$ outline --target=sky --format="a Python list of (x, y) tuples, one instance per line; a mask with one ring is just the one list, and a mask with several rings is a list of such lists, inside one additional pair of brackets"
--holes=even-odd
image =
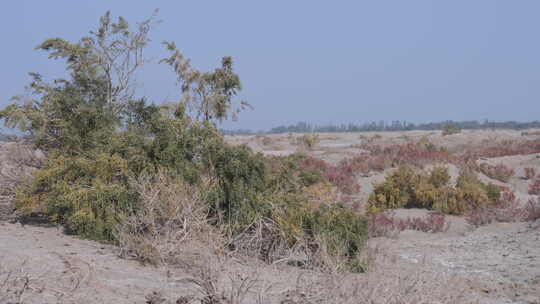
[[(11, 96), (23, 93), (25, 84), (29, 82), (28, 72), (38, 72), (50, 79), (62, 76), (63, 66), (61, 62), (48, 59), (47, 54), (33, 49), (46, 38), (59, 37), (75, 41), (97, 27), (99, 17), (109, 10), (113, 16), (122, 16), (132, 23), (148, 18), (157, 7), (161, 23), (156, 25), (150, 34), (153, 43), (146, 54), (154, 59), (168, 55), (160, 44), (163, 40), (174, 41), (195, 67), (204, 71), (217, 67), (222, 56), (232, 56), (244, 87), (239, 97), (251, 103), (255, 109), (240, 113), (238, 121), (224, 123), (223, 128), (264, 130), (280, 125), (305, 121), (318, 124), (337, 124), (355, 122), (405, 120), (411, 122), (427, 122), (449, 120), (507, 120), (528, 121), (540, 119), (540, 1), (454, 0), (450, 1), (428, 0), (317, 1), (311, 0), (235, 1), (180, 0), (172, 1), (36, 1), (2, 1), (0, 8), (0, 30), (2, 44), (0, 60), (0, 106), (8, 105)], [(179, 95), (174, 76), (166, 66), (154, 64), (145, 68), (139, 80), (139, 92), (158, 104)]]

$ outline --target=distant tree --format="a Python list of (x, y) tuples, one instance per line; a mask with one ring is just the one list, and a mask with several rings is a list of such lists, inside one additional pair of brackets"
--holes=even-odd
[(532, 128), (540, 128), (540, 121), (524, 122), (507, 121), (499, 122), (491, 122), (486, 120), (482, 123), (475, 121), (464, 121), (458, 122), (450, 121), (416, 124), (404, 121), (394, 121), (389, 124), (382, 121), (376, 122), (369, 122), (361, 124), (355, 124), (353, 123), (337, 125), (316, 125), (304, 122), (300, 122), (289, 126), (279, 126), (271, 129), (266, 133), (278, 133), (299, 132), (303, 133), (320, 132), (351, 132), (374, 131), (397, 131), (420, 130), (441, 130), (446, 129), (447, 125), (451, 124), (458, 129), (485, 129), (489, 128), (506, 129), (511, 129), (518, 130)]

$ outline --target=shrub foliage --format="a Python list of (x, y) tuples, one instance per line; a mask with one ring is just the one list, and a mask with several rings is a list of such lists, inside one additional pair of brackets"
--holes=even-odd
[(540, 175), (538, 175), (532, 180), (529, 186), (529, 190), (528, 193), (534, 195), (540, 195)]
[(376, 185), (368, 200), (367, 211), (372, 215), (388, 209), (405, 208), (424, 208), (436, 210), (448, 214), (465, 214), (471, 210), (484, 206), (499, 199), (500, 191), (496, 186), (482, 183), (472, 172), (462, 171), (457, 180), (455, 188), (449, 185), (450, 179), (447, 167), (435, 167), (428, 174), (404, 165), (399, 167), (395, 172), (389, 175), (383, 183)]
[(502, 163), (500, 163), (496, 165), (492, 165), (485, 163), (483, 163), (479, 165), (479, 167), (480, 171), (487, 176), (494, 179), (504, 182), (508, 182), (510, 178), (514, 175), (514, 170), (511, 168), (507, 166)]
[[(40, 213), (65, 226), (68, 231), (93, 239), (118, 242), (116, 229), (120, 224), (129, 231), (146, 231), (141, 215), (161, 217), (150, 212), (148, 208), (155, 204), (136, 184), (143, 177), (149, 180), (166, 180), (169, 184), (177, 181), (179, 188), (198, 189), (197, 201), (203, 203), (207, 221), (232, 240), (245, 234), (256, 223), (267, 221), (274, 223), (282, 243), (291, 248), (300, 243), (313, 244), (325, 240), (324, 248), (331, 254), (342, 254), (353, 260), (362, 248), (367, 232), (366, 219), (340, 204), (330, 206), (310, 204), (305, 188), (315, 185), (325, 185), (351, 192), (355, 189), (351, 174), (336, 173), (332, 166), (301, 156), (268, 159), (244, 146), (236, 147), (227, 145), (216, 127), (217, 123), (239, 112), (232, 107), (235, 96), (241, 87), (239, 77), (235, 74), (231, 57), (223, 57), (222, 66), (212, 72), (204, 73), (193, 68), (172, 42), (165, 45), (172, 55), (162, 61), (171, 66), (176, 74), (182, 97), (180, 101), (158, 106), (136, 96), (133, 84), (134, 73), (145, 61), (141, 55), (149, 40), (147, 36), (154, 18), (143, 21), (134, 29), (121, 17), (114, 23), (108, 13), (101, 18), (98, 30), (74, 43), (58, 38), (46, 40), (38, 48), (49, 53), (50, 58), (65, 60), (69, 78), (46, 83), (39, 74), (33, 74), (29, 87), (32, 98), (16, 97), (14, 103), (0, 111), (0, 116), (7, 125), (29, 133), (35, 145), (48, 153), (48, 162), (33, 174), (33, 182), (19, 189), (15, 201), (17, 208), (26, 213)], [(166, 208), (175, 203), (191, 206), (181, 199), (166, 199)], [(190, 231), (171, 218), (168, 226)], [(317, 142), (315, 137), (306, 142), (312, 146)], [(241, 101), (241, 107), (248, 105)], [(161, 189), (157, 184), (153, 189)]]

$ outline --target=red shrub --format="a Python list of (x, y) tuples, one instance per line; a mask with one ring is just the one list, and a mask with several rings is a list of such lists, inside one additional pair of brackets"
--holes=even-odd
[(309, 157), (301, 160), (299, 166), (301, 170), (315, 170), (321, 172), (324, 177), (330, 182), (335, 185), (338, 189), (346, 194), (352, 194), (360, 191), (360, 186), (356, 180), (356, 174), (360, 171), (356, 168), (361, 166), (361, 159), (357, 159), (349, 162), (342, 162), (335, 166), (327, 163), (323, 160), (313, 157)]
[(413, 142), (399, 145), (392, 145), (384, 148), (382, 152), (386, 157), (390, 159), (393, 166), (404, 164), (414, 165), (420, 167), (424, 166), (425, 164), (439, 162), (450, 162), (454, 160), (454, 156), (447, 152), (442, 152), (427, 148), (426, 145)]
[[(501, 185), (494, 185), (495, 186), (502, 192), (511, 192), (511, 191), (510, 187)], [(494, 184), (490, 184), (492, 185)]]
[(434, 233), (445, 232), (450, 228), (450, 223), (446, 219), (445, 215), (431, 214), (424, 217), (409, 217), (406, 219), (397, 218), (393, 213), (387, 212), (383, 212), (379, 214), (371, 217), (369, 223), (369, 236), (372, 237), (387, 236), (385, 237), (393, 236), (401, 231), (408, 230), (414, 230)]
[(535, 201), (532, 199), (530, 199), (525, 207), (524, 216), (524, 220), (532, 222), (532, 221), (536, 221), (540, 219), (540, 197)]
[(501, 222), (514, 222), (522, 220), (523, 210), (519, 206), (519, 201), (517, 201), (513, 192), (503, 192), (499, 201), (494, 204), (474, 209), (470, 211), (466, 218), (467, 223), (476, 227), (492, 223), (496, 221)]
[(482, 163), (479, 167), (480, 171), (487, 176), (494, 179), (504, 182), (508, 182), (510, 178), (514, 175), (514, 170), (511, 168), (507, 166), (502, 163), (500, 163), (494, 166), (486, 163)]
[(525, 179), (531, 179), (535, 177), (536, 175), (536, 169), (534, 168), (527, 167), (529, 168), (525, 168)]
[(475, 152), (479, 157), (489, 157), (487, 158), (496, 157), (514, 155), (524, 155), (529, 154), (540, 153), (540, 140), (529, 140), (525, 141), (519, 140), (521, 141), (516, 141), (496, 142), (492, 145), (488, 145), (484, 144), (476, 147)]
[(488, 224), (493, 222), (494, 218), (493, 213), (494, 209), (486, 207), (481, 207), (483, 208), (477, 208), (470, 211), (466, 218), (466, 222), (471, 225), (475, 227), (477, 227)]
[(361, 154), (354, 157), (347, 159), (342, 160), (338, 165), (340, 169), (341, 170), (348, 173), (349, 174), (356, 174), (358, 173), (363, 174), (367, 174), (369, 171), (368, 159), (370, 158), (369, 155), (365, 154)]
[(397, 220), (393, 214), (389, 212), (382, 212), (369, 218), (368, 227), (368, 233), (369, 237), (391, 237), (396, 235), (400, 230), (397, 225)]
[(409, 218), (406, 220), (402, 220), (401, 227), (405, 227), (405, 229), (414, 230), (419, 230), (419, 231), (436, 233), (439, 232), (445, 232), (449, 229), (450, 223), (446, 221), (445, 215), (430, 214), (430, 215), (423, 217), (417, 217)]
[(352, 194), (360, 191), (360, 185), (356, 182), (356, 178), (354, 174), (348, 173), (336, 166), (331, 166), (324, 172), (327, 179), (332, 183), (337, 186), (339, 190), (347, 194)]
[(493, 207), (494, 211), (493, 210), (494, 219), (499, 222), (515, 222), (522, 221), (524, 217), (524, 209), (520, 207), (520, 202), (516, 198), (514, 192), (503, 192), (501, 198)]
[(422, 167), (427, 164), (442, 162), (453, 162), (459, 160), (455, 156), (448, 152), (444, 151), (438, 151), (434, 148), (418, 142), (410, 142), (403, 144), (390, 145), (383, 148), (379, 145), (362, 147), (371, 152), (371, 156), (366, 161), (369, 170), (382, 171), (387, 168), (407, 164)]
[(537, 201), (529, 200), (526, 206), (520, 208), (520, 202), (516, 198), (513, 192), (504, 192), (500, 200), (496, 204), (489, 206), (472, 210), (467, 216), (466, 221), (470, 224), (476, 227), (494, 222), (510, 222), (531, 221), (535, 221), (540, 218), (540, 197)]
[(328, 168), (328, 164), (323, 160), (318, 158), (312, 157), (308, 157), (303, 159), (302, 159), (299, 164), (300, 169), (305, 170), (309, 169), (312, 170), (318, 170), (323, 172), (327, 170)]
[(531, 183), (529, 187), (529, 194), (538, 195), (540, 195), (540, 175), (538, 175)]
[(388, 156), (384, 155), (379, 155), (371, 157), (368, 161), (368, 166), (369, 170), (378, 171), (382, 171), (392, 166), (392, 161)]

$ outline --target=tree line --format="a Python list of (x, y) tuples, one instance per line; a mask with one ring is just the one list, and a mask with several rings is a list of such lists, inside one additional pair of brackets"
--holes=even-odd
[(299, 122), (295, 124), (274, 127), (267, 131), (255, 131), (247, 129), (231, 130), (220, 130), (227, 135), (245, 135), (266, 133), (270, 134), (291, 133), (301, 133), (324, 132), (328, 133), (337, 132), (355, 132), (378, 131), (399, 131), (422, 130), (441, 130), (450, 125), (460, 129), (478, 130), (495, 129), (503, 129), (522, 130), (532, 128), (540, 128), (540, 121), (523, 122), (513, 121), (491, 121), (487, 120), (480, 122), (476, 120), (464, 121), (454, 121), (450, 120), (438, 122), (422, 123), (417, 124), (405, 121), (396, 120), (391, 122), (380, 121), (376, 122), (369, 122), (358, 124), (352, 123), (335, 125), (329, 124), (322, 125), (305, 122)]

